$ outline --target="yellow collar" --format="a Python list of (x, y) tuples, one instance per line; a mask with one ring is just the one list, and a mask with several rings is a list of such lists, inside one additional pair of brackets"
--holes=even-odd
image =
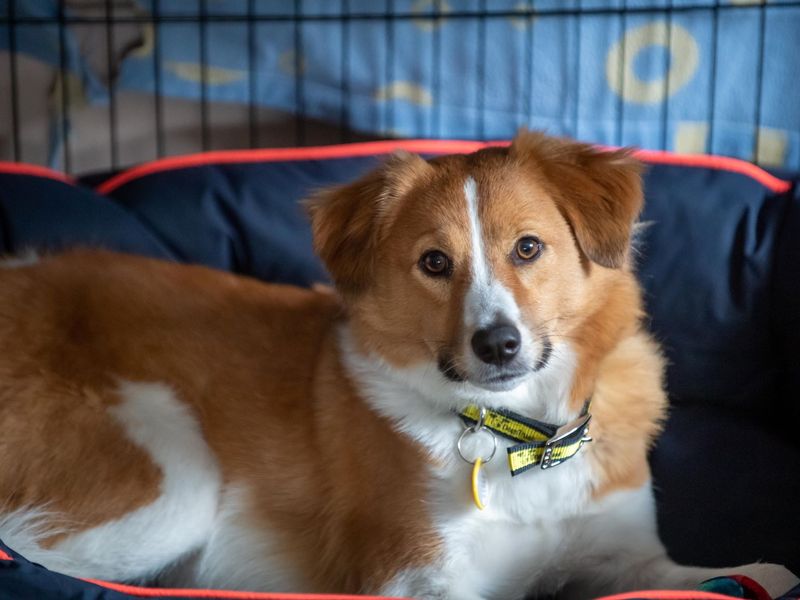
[(546, 469), (556, 466), (576, 455), (584, 443), (591, 441), (588, 432), (591, 415), (589, 411), (591, 400), (587, 400), (579, 417), (559, 427), (555, 425), (528, 418), (513, 412), (501, 409), (495, 410), (483, 409), (475, 405), (470, 405), (459, 414), (467, 425), (467, 429), (474, 432), (485, 429), (519, 443), (507, 449), (510, 472), (513, 477), (536, 466)]

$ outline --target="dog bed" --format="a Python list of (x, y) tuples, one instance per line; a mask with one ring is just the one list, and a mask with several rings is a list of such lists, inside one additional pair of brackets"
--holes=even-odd
[[(91, 580), (82, 580), (51, 572), (41, 566), (30, 562), (0, 542), (0, 600), (45, 599), (68, 600), (133, 600), (137, 598), (158, 598), (162, 600), (373, 600), (389, 600), (372, 596), (279, 594), (206, 590), (185, 590), (145, 588)], [(597, 600), (727, 600), (739, 598), (754, 600), (769, 600), (769, 596), (755, 582), (742, 577), (716, 578), (705, 583), (702, 590), (686, 592), (655, 591), (616, 595)], [(800, 590), (799, 586), (777, 600), (800, 600)]]
[[(203, 590), (187, 590), (144, 588), (98, 581), (77, 579), (49, 571), (43, 567), (30, 562), (0, 542), (0, 600), (44, 599), (85, 600), (132, 600), (136, 598), (158, 598), (162, 600), (368, 600), (388, 600), (373, 596), (281, 594)], [(731, 577), (712, 580), (703, 585), (709, 589), (692, 592), (643, 592), (606, 597), (598, 600), (721, 600), (739, 598), (754, 600), (769, 600), (763, 589), (754, 582), (745, 578)], [(798, 600), (800, 596), (799, 586), (778, 600)]]
[[(800, 573), (800, 521), (796, 517), (796, 503), (800, 493), (800, 441), (796, 433), (800, 410), (800, 366), (796, 349), (800, 344), (800, 199), (795, 176), (778, 177), (736, 159), (642, 151), (638, 156), (648, 164), (645, 176), (646, 204), (638, 245), (638, 271), (645, 290), (650, 327), (663, 345), (669, 362), (667, 381), (672, 410), (664, 433), (651, 456), (661, 536), (674, 560), (706, 566), (726, 566), (762, 560), (781, 563)], [(73, 181), (51, 171), (27, 165), (0, 164), (0, 252), (51, 251), (73, 246), (98, 246), (184, 262), (197, 263), (273, 281), (307, 286), (327, 278), (311, 249), (310, 229), (297, 201), (319, 187), (347, 181), (375, 166), (387, 153), (399, 148), (428, 155), (473, 151), (482, 145), (474, 142), (414, 141), (373, 143), (314, 148), (221, 152), (166, 159), (121, 172)]]

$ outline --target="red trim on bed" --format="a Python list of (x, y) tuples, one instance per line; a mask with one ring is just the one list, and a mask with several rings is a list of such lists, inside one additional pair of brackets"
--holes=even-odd
[[(98, 193), (106, 194), (131, 181), (151, 174), (168, 170), (201, 166), (209, 164), (264, 162), (286, 162), (304, 160), (322, 160), (360, 157), (387, 154), (400, 150), (423, 154), (450, 154), (474, 152), (490, 144), (481, 142), (450, 140), (391, 140), (383, 141), (310, 147), (269, 148), (265, 149), (216, 151), (164, 158), (146, 163), (122, 172), (105, 181), (96, 188)], [(507, 145), (507, 142), (497, 142), (490, 145)]]
[[(382, 597), (321, 594), (298, 594), (243, 592), (218, 590), (188, 589), (167, 589), (145, 588), (89, 579), (84, 580), (88, 582), (109, 589), (138, 597), (149, 598), (171, 597), (178, 598), (198, 598), (212, 600), (390, 600)], [(604, 597), (597, 600), (737, 600), (729, 596), (701, 591), (647, 590), (649, 591), (633, 592)]]
[(0, 161), (0, 173), (4, 173), (20, 175), (43, 177), (60, 181), (70, 184), (74, 184), (74, 180), (70, 177), (60, 172), (42, 166), (25, 163), (17, 163), (4, 161)]
[(792, 183), (774, 176), (758, 166), (743, 160), (736, 158), (712, 155), (680, 154), (655, 150), (637, 150), (634, 155), (641, 160), (648, 163), (673, 165), (678, 166), (689, 166), (721, 170), (742, 174), (755, 180), (765, 187), (776, 193), (785, 193), (791, 189)]
[[(488, 146), (505, 146), (510, 142), (485, 142), (452, 140), (421, 140), (380, 141), (313, 147), (218, 151), (171, 157), (146, 163), (122, 172), (97, 186), (97, 193), (106, 194), (133, 180), (155, 173), (174, 169), (195, 167), (211, 164), (262, 162), (283, 162), (301, 160), (320, 160), (358, 157), (387, 154), (397, 150), (426, 154), (470, 153)], [(699, 167), (729, 171), (745, 175), (757, 181), (775, 193), (782, 193), (791, 189), (791, 182), (779, 179), (757, 166), (736, 158), (708, 155), (675, 154), (663, 151), (639, 150), (635, 152), (637, 158), (649, 163)]]
[(245, 592), (220, 590), (188, 589), (147, 588), (113, 583), (92, 579), (84, 579), (84, 581), (112, 590), (130, 595), (147, 598), (173, 597), (178, 598), (200, 598), (212, 600), (390, 600), (387, 598), (372, 596), (362, 596), (327, 594), (298, 594)]
[(630, 592), (599, 598), (596, 600), (741, 600), (727, 595), (723, 595), (715, 593), (689, 590), (675, 591), (677, 590), (648, 590), (639, 592)]
[(11, 556), (1, 549), (0, 550), (0, 560), (12, 561), (15, 560)]

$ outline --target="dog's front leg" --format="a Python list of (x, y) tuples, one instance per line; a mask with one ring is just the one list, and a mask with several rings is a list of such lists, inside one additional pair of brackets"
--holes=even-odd
[(657, 534), (654, 501), (649, 483), (639, 489), (616, 492), (598, 504), (599, 511), (580, 523), (575, 540), (573, 556), (576, 567), (576, 576), (562, 593), (565, 598), (585, 599), (610, 594), (643, 589), (697, 589), (703, 581), (716, 577), (738, 574), (753, 578), (774, 597), (778, 597), (800, 582), (796, 576), (783, 566), (766, 563), (757, 563), (727, 568), (708, 568), (679, 565), (669, 558)]

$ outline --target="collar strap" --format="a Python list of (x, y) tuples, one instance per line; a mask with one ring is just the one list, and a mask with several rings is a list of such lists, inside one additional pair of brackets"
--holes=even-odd
[[(509, 465), (511, 475), (515, 476), (536, 466), (546, 469), (556, 466), (576, 455), (584, 443), (592, 440), (588, 435), (588, 429), (591, 416), (589, 412), (590, 400), (587, 400), (579, 417), (560, 427), (544, 422), (528, 418), (513, 412), (501, 409), (495, 410), (486, 409), (483, 416), (482, 427), (518, 443), (507, 449)], [(459, 414), (469, 428), (478, 425), (481, 417), (481, 408), (475, 405), (470, 405)]]

